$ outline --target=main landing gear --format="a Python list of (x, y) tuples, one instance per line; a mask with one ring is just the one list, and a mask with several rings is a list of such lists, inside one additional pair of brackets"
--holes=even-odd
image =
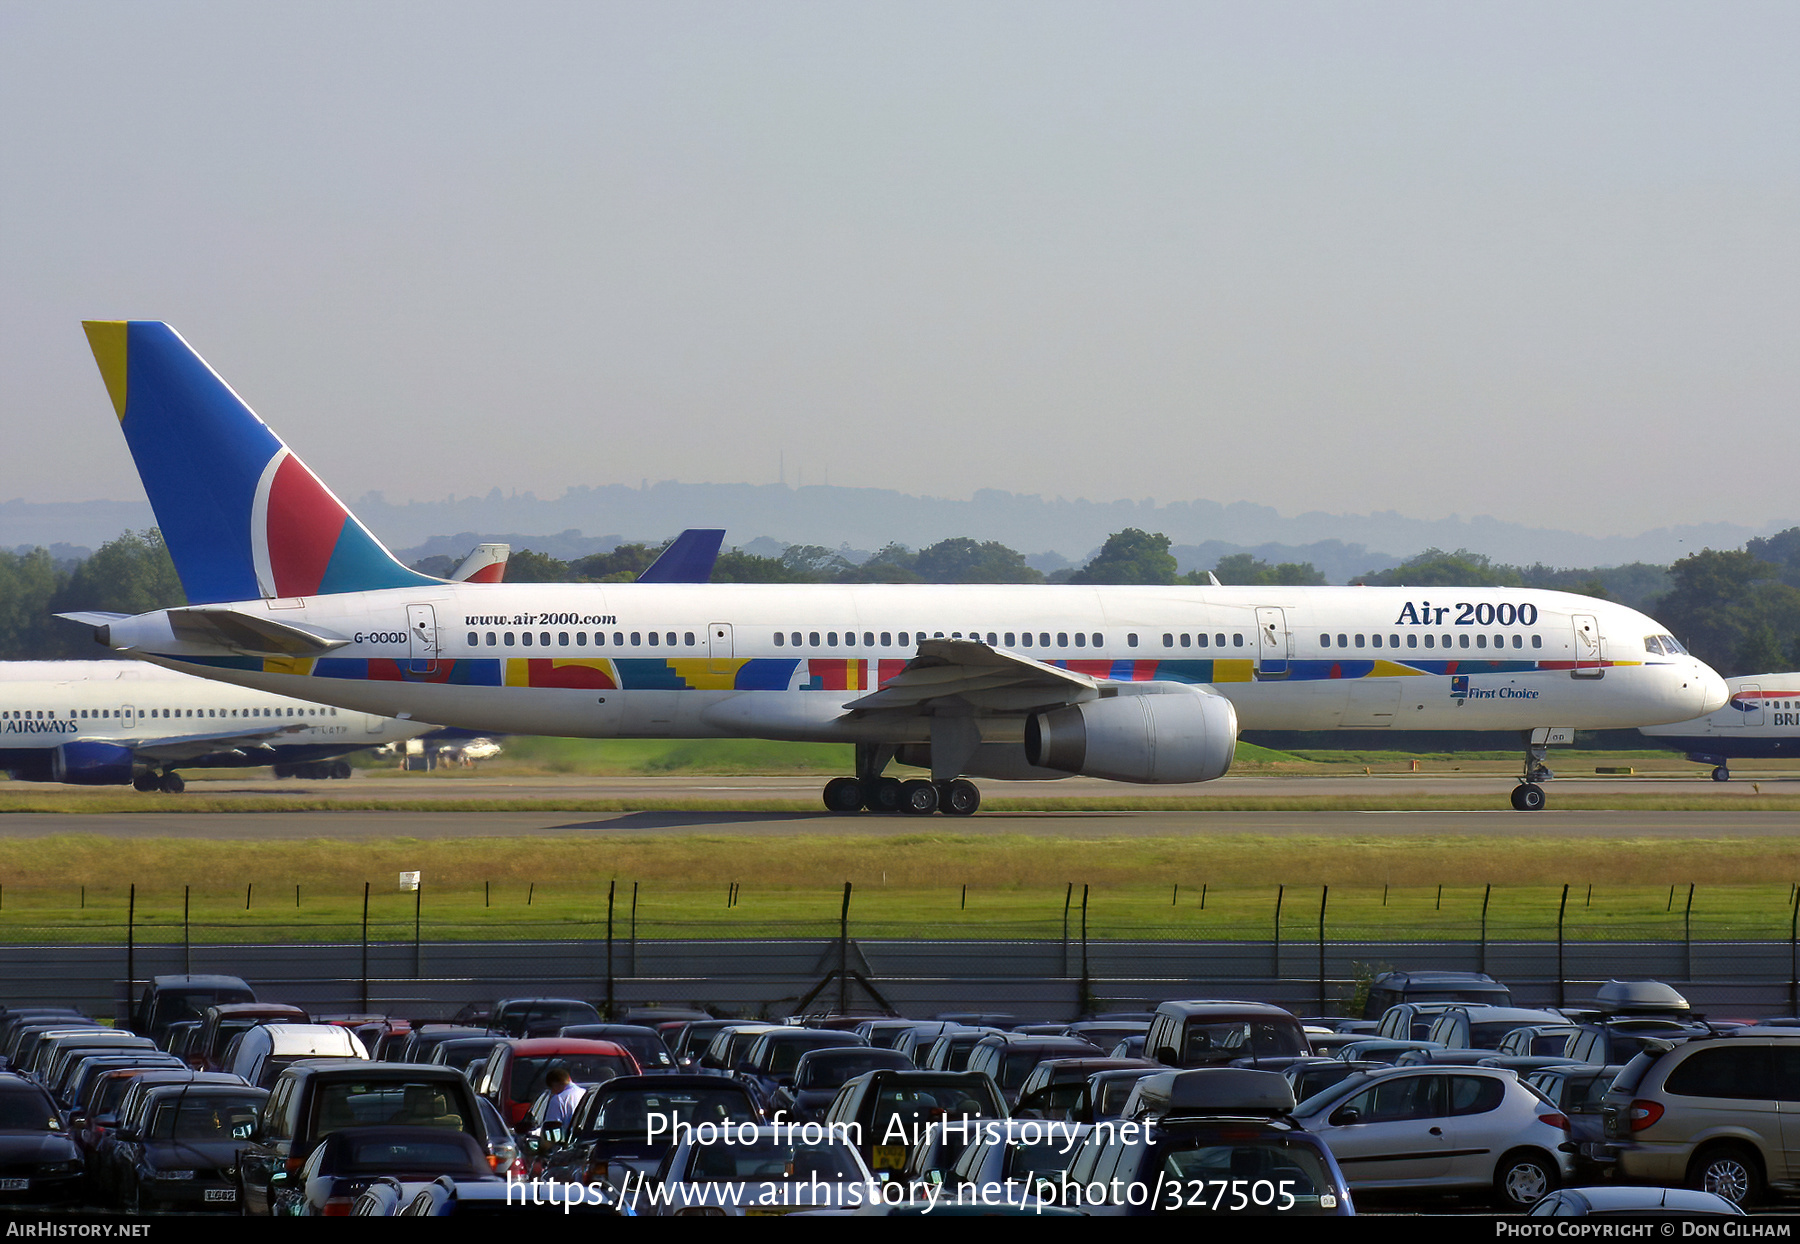
[(828, 812), (850, 814), (863, 810), (928, 815), (937, 812), (958, 816), (972, 815), (978, 810), (981, 800), (979, 788), (964, 778), (935, 781), (923, 779), (903, 780), (881, 776), (881, 771), (892, 758), (895, 750), (890, 746), (862, 744), (857, 747), (858, 776), (833, 778), (824, 788), (823, 801)]
[(180, 775), (172, 770), (166, 770), (160, 777), (153, 771), (146, 771), (135, 776), (133, 780), (134, 789), (141, 792), (153, 792), (160, 791), (164, 793), (179, 794), (185, 789), (185, 784)]
[(1547, 737), (1548, 731), (1531, 731), (1525, 733), (1526, 745), (1525, 762), (1520, 784), (1511, 792), (1511, 805), (1515, 810), (1533, 812), (1542, 810), (1546, 804), (1546, 796), (1541, 784), (1554, 778), (1554, 774), (1545, 763), (1548, 749), (1547, 743), (1538, 741), (1539, 734)]
[(1728, 767), (1724, 764), (1720, 764), (1713, 769), (1711, 773), (1712, 780), (1716, 782), (1728, 782), (1731, 778)]

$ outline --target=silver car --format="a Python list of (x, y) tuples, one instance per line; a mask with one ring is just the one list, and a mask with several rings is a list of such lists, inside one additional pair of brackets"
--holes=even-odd
[(1332, 1150), (1353, 1190), (1488, 1191), (1506, 1208), (1523, 1210), (1565, 1182), (1572, 1172), (1571, 1157), (1561, 1149), (1567, 1138), (1559, 1111), (1506, 1068), (1459, 1066), (1390, 1068), (1353, 1075), (1298, 1104), (1293, 1115), (1302, 1128), (1318, 1135)]

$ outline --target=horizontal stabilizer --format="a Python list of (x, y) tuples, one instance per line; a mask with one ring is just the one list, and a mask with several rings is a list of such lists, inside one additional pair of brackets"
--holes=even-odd
[(689, 529), (683, 531), (635, 581), (642, 583), (709, 583), (725, 533), (723, 529)]
[(277, 621), (228, 609), (193, 607), (168, 610), (167, 615), (176, 639), (184, 643), (215, 646), (241, 654), (289, 657), (317, 657), (348, 644), (350, 639), (317, 627)]
[(1015, 710), (1068, 703), (1096, 696), (1099, 683), (1087, 675), (1063, 669), (973, 640), (933, 639), (920, 642), (917, 655), (878, 691), (845, 704), (845, 708), (856, 711), (916, 708), (932, 700), (959, 697), (985, 707)]

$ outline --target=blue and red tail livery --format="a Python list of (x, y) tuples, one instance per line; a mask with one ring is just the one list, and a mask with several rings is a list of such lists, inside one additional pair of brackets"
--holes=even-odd
[(156, 321), (89, 321), (84, 328), (190, 604), (395, 588), (435, 582), (403, 566), (170, 326)]

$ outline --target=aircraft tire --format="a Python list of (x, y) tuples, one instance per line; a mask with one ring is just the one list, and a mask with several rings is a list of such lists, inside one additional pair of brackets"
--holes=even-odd
[(1512, 796), (1512, 806), (1517, 810), (1528, 812), (1540, 811), (1545, 807), (1546, 799), (1544, 789), (1535, 783), (1522, 783), (1514, 789)]
[(330, 763), (330, 777), (335, 780), (349, 780), (352, 775), (352, 769), (348, 762), (342, 759)]
[(909, 815), (930, 815), (938, 810), (939, 802), (938, 788), (930, 781), (923, 779), (913, 779), (903, 783), (901, 810)]
[(293, 766), (283, 763), (272, 766), (272, 774), (275, 779), (280, 780), (286, 780), (291, 779), (294, 775)]
[(900, 779), (889, 777), (882, 777), (863, 784), (864, 807), (871, 811), (877, 812), (892, 813), (901, 810), (904, 784)]
[(940, 810), (946, 814), (957, 816), (971, 816), (978, 810), (981, 800), (979, 788), (973, 783), (965, 779), (957, 779), (945, 784), (941, 793)]
[(163, 774), (159, 783), (160, 790), (165, 793), (174, 794), (181, 794), (185, 789), (185, 783), (178, 773), (171, 771)]
[(1711, 773), (1711, 779), (1716, 782), (1726, 782), (1730, 780), (1730, 774), (1728, 768), (1724, 765), (1719, 765), (1714, 768)]
[(829, 812), (840, 814), (856, 813), (862, 809), (863, 801), (861, 785), (855, 778), (839, 777), (830, 780), (824, 788), (823, 797), (824, 805)]
[(157, 775), (153, 773), (145, 773), (134, 776), (132, 784), (135, 790), (142, 792), (153, 792), (159, 790), (159, 783)]

